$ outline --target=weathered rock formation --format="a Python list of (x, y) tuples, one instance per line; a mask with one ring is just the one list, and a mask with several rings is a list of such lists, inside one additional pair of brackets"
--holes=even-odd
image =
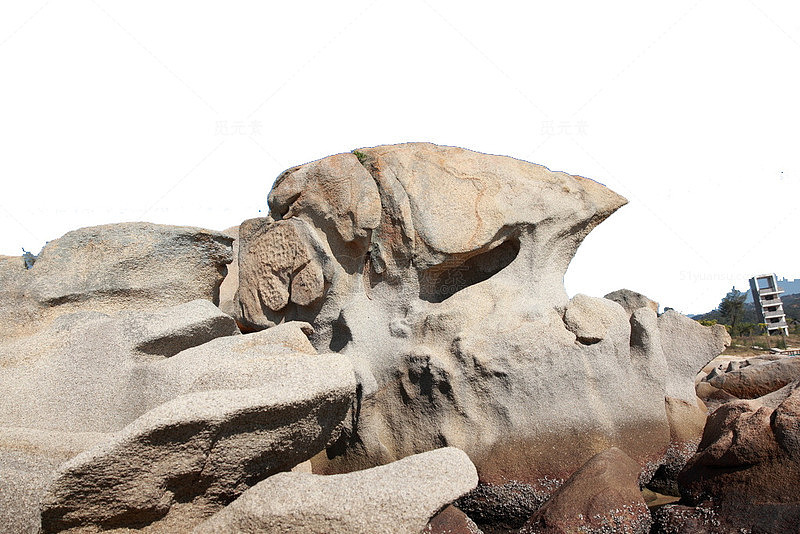
[[(217, 354), (238, 353), (239, 375), (235, 380), (229, 374), (207, 375), (216, 390), (204, 390), (182, 395), (149, 411), (103, 443), (79, 455), (61, 466), (42, 503), (42, 524), (44, 532), (56, 532), (71, 527), (92, 524), (105, 528), (146, 524), (164, 517), (176, 503), (192, 502), (195, 506), (214, 511), (230, 502), (255, 483), (275, 473), (288, 470), (323, 449), (346, 414), (356, 387), (351, 365), (340, 356), (268, 355), (241, 346), (216, 347)], [(220, 384), (219, 376), (231, 385)]]
[(390, 534), (420, 533), (435, 513), (477, 485), (478, 479), (475, 468), (463, 452), (453, 448), (444, 448), (411, 456), (387, 465), (348, 474), (324, 476), (300, 473), (283, 473), (270, 477), (247, 491), (235, 501), (195, 529), (194, 534), (254, 534), (264, 532), (287, 532), (307, 534), (340, 534), (380, 532)]
[(145, 310), (203, 299), (218, 303), (219, 287), (232, 260), (231, 238), (218, 232), (191, 227), (159, 225), (147, 223), (122, 223), (79, 229), (47, 243), (31, 268), (27, 270), (22, 257), (0, 257), (0, 336), (5, 337), (30, 333), (48, 320), (63, 314), (83, 310), (89, 310), (111, 313), (123, 310)]
[(457, 148), (418, 143), (362, 149), (289, 169), (278, 178), (269, 197), (270, 217), (247, 221), (240, 226), (238, 322), (254, 330), (292, 319), (313, 323), (315, 347), (348, 354), (357, 369), (361, 390), (342, 440), (314, 459), (315, 470), (329, 474), (370, 467), (449, 444), (469, 453), (485, 485), (526, 484), (530, 496), (552, 492), (552, 480), (563, 480), (596, 453), (616, 445), (646, 469), (646, 479), (661, 461), (673, 435), (664, 399), (670, 396), (698, 409), (692, 383), (698, 369), (725, 348), (725, 330), (705, 328), (672, 311), (659, 317), (649, 298), (622, 298), (624, 306), (610, 300), (578, 295), (569, 300), (563, 286), (563, 274), (584, 236), (627, 201), (596, 182), (506, 157), (485, 155)]
[(800, 480), (800, 382), (796, 382), (782, 388), (779, 394), (752, 400), (731, 401), (722, 405), (709, 417), (699, 449), (680, 474), (678, 481), (685, 504), (715, 511), (716, 521), (729, 529), (748, 529), (754, 532), (795, 533), (800, 522), (800, 497), (797, 492), (797, 485)]
[(779, 389), (796, 380), (800, 379), (800, 358), (790, 356), (774, 355), (767, 355), (748, 358), (741, 360), (728, 362), (724, 368), (715, 368), (702, 380), (709, 385), (740, 399), (752, 399), (761, 397)]
[(175, 531), (174, 524), (189, 525), (216, 511), (261, 479), (311, 458), (335, 438), (357, 390), (351, 361), (343, 355), (318, 355), (306, 336), (312, 332), (307, 323), (289, 322), (263, 332), (241, 335), (234, 321), (205, 298), (149, 311), (124, 311), (108, 314), (90, 310), (99, 304), (89, 298), (76, 312), (61, 311), (27, 336), (13, 336), (0, 340), (0, 389), (6, 395), (0, 423), (0, 519), (19, 532), (39, 532), (40, 516), (43, 532), (56, 532), (70, 528), (142, 526), (173, 514), (163, 532)]
[[(706, 328), (672, 311), (659, 315), (657, 303), (626, 289), (598, 298), (565, 294), (562, 276), (584, 236), (627, 201), (596, 182), (506, 157), (422, 143), (361, 149), (289, 169), (278, 178), (269, 197), (270, 217), (249, 220), (225, 233), (137, 222), (78, 230), (48, 244), (30, 269), (21, 258), (0, 258), (0, 389), (5, 396), (0, 418), (0, 524), (21, 532), (91, 531), (134, 528), (151, 532), (222, 532), (288, 529), (299, 532), (476, 530), (482, 526), (572, 528), (566, 509), (578, 505), (590, 518), (574, 528), (605, 528), (606, 503), (587, 496), (586, 472), (601, 476), (626, 504), (643, 511), (634, 494), (662, 463), (663, 479), (670, 482), (696, 444), (706, 413), (694, 394), (694, 375), (729, 342), (723, 328)], [(531, 519), (541, 505), (583, 464), (583, 468)], [(228, 272), (232, 244), (238, 248), (236, 265)], [(634, 513), (625, 525), (644, 525)]]

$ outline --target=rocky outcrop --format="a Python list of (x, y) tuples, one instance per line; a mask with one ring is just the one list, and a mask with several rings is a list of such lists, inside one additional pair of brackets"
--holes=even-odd
[[(238, 322), (249, 328), (261, 328), (287, 320), (306, 320), (315, 326), (312, 341), (318, 349), (347, 353), (356, 367), (362, 394), (341, 440), (312, 461), (317, 472), (336, 473), (378, 465), (448, 444), (463, 449), (475, 463), (485, 488), (524, 487), (522, 501), (550, 493), (553, 480), (563, 480), (599, 451), (617, 445), (652, 474), (671, 442), (664, 397), (687, 398), (697, 370), (722, 349), (722, 336), (674, 313), (660, 320), (650, 300), (630, 293), (619, 296), (628, 309), (613, 301), (580, 295), (568, 299), (562, 276), (584, 236), (627, 201), (594, 181), (509, 158), (420, 143), (360, 149), (351, 154), (340, 154), (288, 170), (277, 180), (269, 197), (270, 217), (243, 222), (240, 228)], [(662, 346), (663, 339), (682, 329), (677, 345)]]
[(722, 405), (709, 418), (697, 454), (687, 463), (678, 480), (682, 495), (687, 504), (715, 511), (718, 521), (731, 529), (749, 529), (762, 532), (783, 533), (795, 532), (800, 521), (800, 500), (795, 489), (800, 476), (800, 382), (795, 382), (781, 390), (782, 399), (776, 407), (772, 406), (778, 399), (732, 401)]
[(796, 380), (800, 379), (800, 358), (789, 356), (771, 355), (766, 357), (753, 357), (738, 361), (730, 361), (724, 369), (715, 369), (703, 380), (713, 387), (722, 390), (739, 399), (752, 399), (761, 397), (779, 389)]
[(604, 298), (614, 301), (621, 305), (630, 316), (636, 309), (643, 308), (649, 308), (658, 315), (659, 305), (658, 303), (639, 293), (628, 289), (621, 289), (605, 295)]
[(260, 359), (248, 372), (258, 374), (257, 387), (203, 391), (186, 394), (150, 410), (107, 441), (79, 455), (61, 466), (42, 503), (42, 526), (44, 532), (56, 532), (75, 526), (96, 525), (105, 528), (148, 524), (165, 516), (175, 504), (188, 502), (211, 510), (218, 509), (267, 476), (290, 469), (324, 448), (345, 416), (355, 393), (355, 381), (350, 363), (339, 356), (307, 356), (261, 358), (251, 351), (248, 359)]
[[(208, 371), (190, 359), (193, 353), (173, 356), (183, 350), (223, 336), (228, 337), (239, 333), (234, 321), (206, 300), (198, 300), (150, 312), (121, 312), (115, 315), (87, 312), (62, 315), (34, 335), (0, 342), (0, 387), (10, 395), (0, 415), (0, 426), (21, 427), (79, 432), (111, 432), (119, 430), (149, 409), (188, 391), (194, 386), (195, 379)], [(232, 357), (218, 357), (217, 367)]]
[(90, 310), (111, 313), (123, 310), (145, 310), (203, 299), (217, 303), (219, 287), (226, 273), (226, 265), (232, 261), (231, 246), (232, 239), (224, 234), (199, 228), (159, 225), (147, 223), (122, 223), (79, 229), (47, 243), (30, 269), (26, 269), (22, 258), (6, 258), (0, 262), (0, 337), (28, 334), (51, 319), (65, 313)]
[[(601, 298), (565, 294), (562, 276), (584, 236), (627, 201), (598, 183), (510, 158), (421, 143), (361, 149), (291, 168), (278, 178), (269, 196), (270, 216), (248, 220), (225, 234), (190, 228), (135, 223), (82, 229), (48, 244), (32, 266), (17, 258), (0, 258), (0, 386), (9, 398), (0, 415), (0, 489), (19, 479), (17, 524), (35, 531), (40, 527), (27, 510), (40, 501), (43, 532), (140, 528), (150, 533), (183, 531), (216, 532), (289, 530), (301, 532), (398, 531), (518, 527), (538, 513), (530, 528), (572, 528), (567, 504), (585, 511), (580, 528), (608, 528), (607, 503), (590, 495), (585, 470), (606, 482), (626, 508), (629, 489), (648, 480), (675, 445), (692, 443), (704, 416), (692, 388), (696, 372), (725, 346), (727, 335), (670, 311), (659, 317), (657, 303), (626, 289)], [(639, 529), (637, 500), (623, 526)], [(225, 279), (232, 242), (238, 249), (238, 260)], [(569, 484), (540, 510), (541, 505), (573, 473)]]
[(273, 476), (256, 485), (228, 506), (195, 529), (194, 534), (210, 534), (276, 532), (327, 534), (362, 532), (403, 533), (421, 532), (434, 514), (474, 487), (478, 480), (475, 468), (464, 453), (454, 448), (443, 448), (405, 458), (384, 466), (347, 474), (326, 476), (298, 473), (284, 473)]
[[(319, 355), (307, 339), (312, 327), (305, 323), (290, 322), (262, 332), (240, 336), (234, 320), (205, 299), (147, 312), (126, 311), (111, 315), (88, 311), (62, 315), (32, 336), (0, 342), (0, 386), (10, 395), (0, 415), (0, 472), (4, 479), (27, 478), (26, 503), (43, 499), (43, 529), (49, 533), (80, 525), (112, 526), (139, 525), (160, 519), (180, 505), (192, 504), (196, 521), (215, 511), (265, 476), (289, 468), (319, 452), (333, 439), (355, 396), (356, 386), (352, 365), (344, 355)], [(84, 443), (70, 449), (70, 455), (59, 453), (61, 441)], [(46, 492), (46, 484), (54, 475), (57, 479)], [(90, 444), (81, 436), (93, 436)]]
[(519, 534), (566, 534), (576, 532), (611, 532), (621, 534), (645, 534), (649, 532), (651, 517), (640, 490), (638, 481), (641, 469), (638, 463), (617, 448), (611, 448), (596, 455), (574, 473), (526, 523)]

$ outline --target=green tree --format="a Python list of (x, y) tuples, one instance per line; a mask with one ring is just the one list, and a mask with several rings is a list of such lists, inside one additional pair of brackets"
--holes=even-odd
[(733, 336), (737, 329), (737, 325), (741, 320), (744, 314), (744, 304), (748, 293), (739, 291), (732, 287), (731, 291), (727, 293), (718, 306), (718, 310), (721, 315), (723, 323), (730, 325)]

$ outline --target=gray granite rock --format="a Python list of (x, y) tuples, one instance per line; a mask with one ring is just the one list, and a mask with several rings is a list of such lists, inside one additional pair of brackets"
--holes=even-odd
[(147, 310), (202, 299), (218, 303), (220, 285), (227, 270), (226, 265), (232, 261), (231, 238), (221, 233), (192, 227), (159, 225), (148, 223), (120, 223), (75, 230), (47, 243), (30, 269), (25, 269), (21, 258), (4, 257), (0, 263), (0, 336), (27, 335), (61, 314), (90, 310), (108, 313), (124, 310)]
[(54, 472), (61, 463), (108, 438), (106, 434), (46, 431), (24, 428), (0, 427), (0, 531), (18, 534), (39, 534), (41, 525), (39, 505)]
[[(75, 432), (110, 432), (118, 430), (149, 409), (184, 392), (192, 375), (202, 372), (202, 368), (192, 369), (181, 380), (165, 383), (160, 378), (167, 370), (186, 360), (186, 356), (173, 360), (167, 357), (195, 345), (200, 345), (221, 336), (227, 337), (239, 334), (235, 322), (207, 300), (202, 299), (150, 312), (120, 312), (114, 316), (95, 312), (79, 312), (62, 315), (31, 336), (0, 341), (0, 388), (9, 393), (4, 408), (0, 413), (0, 426), (22, 427)], [(227, 361), (223, 354), (219, 361)]]
[(431, 517), (444, 507), (474, 487), (478, 479), (474, 465), (462, 451), (454, 448), (443, 448), (413, 456), (382, 466), (347, 474), (326, 476), (300, 473), (283, 473), (270, 477), (247, 491), (238, 499), (195, 529), (194, 534), (212, 534), (278, 532), (333, 534), (368, 533), (417, 533), (423, 530)]
[(648, 308), (657, 314), (659, 306), (658, 303), (639, 293), (628, 289), (620, 289), (605, 295), (605, 298), (616, 302), (622, 306), (630, 316), (634, 310), (640, 308)]
[[(337, 355), (266, 354), (262, 346), (250, 351), (240, 345), (238, 353), (232, 346), (237, 364), (223, 370), (219, 367), (202, 369), (197, 354), (186, 358), (196, 372), (223, 377), (223, 381), (187, 380), (191, 391), (149, 410), (108, 440), (61, 465), (42, 503), (42, 524), (44, 532), (55, 532), (77, 526), (95, 525), (104, 528), (144, 525), (163, 518), (175, 504), (191, 502), (196, 506), (214, 510), (230, 502), (249, 487), (265, 477), (291, 468), (322, 450), (335, 434), (355, 397), (356, 385), (351, 364), (347, 358)], [(239, 375), (235, 381), (228, 374), (233, 372)]]

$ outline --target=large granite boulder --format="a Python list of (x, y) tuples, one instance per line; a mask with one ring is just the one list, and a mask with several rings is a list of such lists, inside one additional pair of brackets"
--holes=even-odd
[(270, 477), (247, 491), (235, 501), (195, 529), (194, 534), (252, 534), (264, 532), (289, 532), (303, 534), (395, 533), (399, 534), (418, 533), (424, 529), (431, 517), (454, 500), (476, 486), (478, 479), (475, 468), (464, 452), (454, 448), (443, 448), (405, 458), (387, 465), (347, 474), (325, 476), (302, 473), (283, 473)]
[(237, 389), (224, 388), (185, 394), (148, 411), (110, 439), (61, 465), (42, 502), (42, 526), (44, 532), (57, 532), (71, 527), (93, 525), (105, 528), (144, 525), (165, 517), (175, 504), (191, 502), (197, 508), (215, 512), (262, 479), (305, 461), (325, 447), (344, 418), (355, 394), (356, 386), (351, 364), (342, 356), (266, 356), (250, 350), (240, 372), (246, 377)]
[[(482, 483), (504, 491), (509, 484), (522, 489), (521, 501), (537, 501), (598, 452), (616, 445), (635, 460), (650, 477), (670, 444), (670, 427), (664, 397), (688, 398), (696, 371), (725, 347), (723, 334), (671, 313), (659, 318), (649, 299), (623, 298), (629, 309), (611, 300), (578, 295), (569, 300), (563, 286), (563, 274), (584, 236), (627, 201), (596, 182), (514, 159), (422, 143), (360, 149), (289, 169), (278, 178), (269, 197), (270, 217), (246, 221), (240, 226), (238, 322), (254, 330), (292, 319), (312, 323), (316, 348), (341, 352), (353, 360), (362, 390), (341, 440), (313, 460), (316, 472), (337, 473), (375, 466), (448, 444), (464, 450), (476, 464)], [(665, 337), (678, 334), (682, 340), (662, 346)]]
[(65, 313), (90, 310), (108, 313), (124, 310), (145, 310), (203, 299), (218, 303), (219, 287), (232, 260), (231, 246), (232, 238), (221, 233), (192, 227), (159, 225), (148, 223), (122, 223), (78, 229), (47, 243), (29, 270), (22, 257), (0, 257), (0, 336), (26, 335), (51, 319)]
[(800, 519), (800, 497), (797, 492), (797, 485), (800, 480), (800, 382), (796, 381), (782, 389), (779, 393), (761, 399), (730, 401), (719, 407), (709, 418), (697, 453), (687, 464), (679, 476), (678, 482), (685, 503), (701, 508), (714, 510), (719, 521), (731, 529), (749, 529), (755, 532), (785, 533), (796, 532)]
[(664, 494), (679, 496), (677, 477), (681, 470), (696, 451), (701, 439), (707, 416), (707, 407), (697, 396), (694, 377), (701, 368), (718, 355), (730, 344), (730, 336), (722, 325), (706, 327), (673, 310), (669, 310), (658, 317), (658, 326), (662, 349), (667, 365), (665, 389), (665, 407), (670, 430), (670, 445), (661, 463), (649, 484), (650, 488)]
[(26, 481), (11, 493), (13, 517), (38, 532), (39, 518), (30, 515), (43, 498), (42, 526), (46, 532), (90, 525), (104, 528), (147, 524), (190, 505), (176, 522), (186, 524), (212, 514), (251, 485), (274, 472), (286, 470), (320, 452), (335, 436), (357, 392), (352, 363), (343, 355), (318, 355), (306, 336), (313, 331), (307, 323), (289, 322), (255, 334), (241, 335), (233, 319), (204, 299), (150, 311), (123, 311), (112, 315), (84, 311), (61, 315), (30, 336), (0, 341), (0, 388), (9, 395), (0, 416), (0, 481)]
[[(33, 335), (0, 341), (0, 387), (9, 394), (4, 409), (0, 413), (0, 426), (21, 427), (79, 432), (111, 432), (119, 430), (146, 411), (191, 389), (197, 376), (209, 370), (189, 361), (191, 353), (175, 356), (183, 350), (222, 337), (228, 337), (239, 333), (234, 320), (208, 301), (202, 299), (150, 312), (121, 312), (111, 315), (94, 312), (78, 312), (60, 316)], [(232, 356), (213, 357), (219, 366)]]

